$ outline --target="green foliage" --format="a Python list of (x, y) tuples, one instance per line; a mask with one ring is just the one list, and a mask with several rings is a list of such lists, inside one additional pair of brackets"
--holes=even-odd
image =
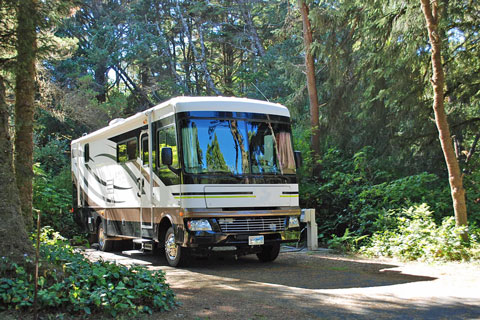
[(466, 192), (466, 198), (468, 214), (469, 221), (474, 223), (480, 226), (480, 170), (478, 169), (480, 166), (480, 158), (477, 153), (476, 166), (472, 166), (473, 168), (477, 168), (476, 171), (472, 171), (466, 170), (468, 174), (464, 175), (464, 185)]
[(394, 222), (387, 218), (386, 211), (393, 209), (397, 209), (423, 203), (427, 203), (432, 206), (437, 214), (436, 219), (440, 220), (443, 215), (450, 215), (451, 201), (446, 183), (434, 174), (423, 173), (396, 179), (385, 168), (388, 164), (375, 156), (375, 152), (372, 147), (365, 147), (350, 157), (346, 157), (337, 149), (330, 149), (323, 156), (319, 163), (320, 167), (319, 176), (303, 180), (300, 186), (301, 198), (305, 201), (307, 206), (314, 206), (317, 210), (317, 222), (319, 226), (319, 234), (321, 238), (330, 238), (331, 233), (337, 236), (344, 234), (347, 228), (355, 235), (371, 234), (379, 230), (383, 230)]
[(33, 206), (35, 210), (34, 218), (36, 222), (37, 214), (41, 214), (41, 224), (50, 226), (57, 230), (63, 235), (69, 238), (80, 234), (79, 226), (74, 221), (73, 215), (70, 211), (72, 203), (72, 195), (71, 188), (72, 184), (69, 166), (62, 168), (58, 175), (49, 174), (44, 171), (38, 166), (34, 166), (34, 171), (35, 175), (34, 180)]
[(462, 241), (460, 234), (468, 231), (466, 227), (456, 227), (455, 222), (453, 217), (444, 218), (440, 224), (435, 223), (432, 212), (426, 204), (422, 204), (404, 209), (400, 211), (390, 211), (390, 215), (396, 220), (395, 228), (379, 231), (374, 234), (369, 241), (369, 243), (361, 248), (360, 252), (370, 255), (380, 256), (395, 257), (408, 260), (442, 260), (446, 261), (455, 260), (467, 260), (480, 259), (479, 229), (470, 228), (470, 242), (466, 243)]
[[(95, 314), (107, 314), (113, 317), (124, 316), (132, 317), (144, 313), (169, 310), (175, 305), (174, 295), (165, 280), (164, 272), (160, 271), (151, 272), (140, 266), (125, 267), (114, 263), (101, 261), (91, 262), (71, 247), (59, 233), (50, 228), (42, 228), (40, 252), (44, 271), (39, 278), (38, 304), (41, 312), (63, 312), (78, 316), (90, 317)], [(11, 309), (31, 310), (33, 302), (33, 293), (34, 289), (33, 276), (24, 267), (14, 263), (3, 257), (0, 266), (0, 310)]]
[(345, 231), (344, 235), (340, 237), (333, 234), (331, 239), (327, 241), (327, 244), (329, 248), (341, 251), (354, 251), (358, 246), (360, 242), (368, 237), (368, 235), (358, 236), (355, 235), (350, 233), (348, 227)]
[(68, 166), (69, 157), (68, 159), (67, 154), (69, 150), (69, 142), (66, 140), (50, 139), (45, 145), (40, 147), (36, 146), (34, 153), (34, 158), (37, 163), (41, 163), (41, 167), (47, 172), (52, 175), (57, 175), (63, 169)]

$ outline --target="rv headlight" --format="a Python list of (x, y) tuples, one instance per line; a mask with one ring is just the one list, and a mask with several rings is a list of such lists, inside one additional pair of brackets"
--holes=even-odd
[(201, 219), (197, 220), (191, 220), (187, 222), (187, 226), (190, 231), (212, 231), (211, 225), (207, 219)]
[(290, 216), (289, 219), (289, 225), (288, 223), (289, 228), (298, 228), (300, 226), (299, 221), (297, 216)]

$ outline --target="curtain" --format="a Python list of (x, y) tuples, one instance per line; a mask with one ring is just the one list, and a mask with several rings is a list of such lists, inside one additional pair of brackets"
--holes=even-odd
[(295, 161), (294, 154), (291, 141), (291, 136), (289, 132), (279, 132), (276, 136), (278, 151), (278, 158), (283, 172), (288, 174), (295, 173), (296, 166)]
[(197, 149), (198, 149), (197, 142), (198, 141), (197, 136), (197, 129), (194, 122), (191, 127), (186, 127), (182, 128), (182, 140), (184, 161), (186, 168), (186, 172), (192, 172), (198, 169), (199, 165)]

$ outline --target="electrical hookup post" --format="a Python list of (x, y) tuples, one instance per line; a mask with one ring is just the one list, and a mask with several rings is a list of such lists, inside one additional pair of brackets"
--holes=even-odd
[(301, 222), (307, 223), (307, 246), (308, 250), (316, 250), (318, 249), (318, 245), (317, 224), (315, 218), (315, 209), (301, 209), (301, 214), (300, 218)]

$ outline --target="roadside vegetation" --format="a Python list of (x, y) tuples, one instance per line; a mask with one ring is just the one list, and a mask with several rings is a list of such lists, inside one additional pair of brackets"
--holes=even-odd
[[(451, 207), (451, 199), (447, 182), (435, 174), (426, 172), (398, 178), (391, 169), (395, 164), (392, 160), (390, 164), (384, 159), (375, 159), (373, 147), (365, 147), (351, 157), (344, 157), (338, 149), (329, 149), (319, 162), (321, 169), (318, 177), (310, 177), (304, 174), (300, 186), (303, 207), (316, 207), (319, 241), (325, 246), (342, 251), (356, 252), (372, 256), (386, 256), (409, 260), (442, 261), (461, 261), (480, 260), (480, 204), (479, 174), (472, 173), (465, 176), (469, 214), (469, 226), (456, 226)], [(461, 234), (467, 230), (469, 235), (468, 241), (461, 240)]]
[[(176, 304), (174, 294), (165, 281), (165, 277), (162, 271), (150, 272), (145, 268), (138, 266), (128, 267), (109, 262), (100, 261), (90, 262), (70, 245), (68, 240), (48, 226), (41, 230), (40, 241), (40, 253), (41, 261), (38, 282), (38, 291), (37, 310), (42, 314), (54, 314), (57, 318), (62, 315), (67, 315), (72, 318), (89, 317), (96, 315), (109, 315), (115, 318), (122, 317), (129, 318), (143, 314), (170, 310)], [(10, 261), (7, 257), (0, 257), (0, 312), (9, 309), (13, 309), (20, 312), (32, 310), (34, 303), (34, 294), (35, 286), (33, 272), (27, 268), (33, 265), (33, 258), (25, 255), (25, 263), (18, 263)]]

